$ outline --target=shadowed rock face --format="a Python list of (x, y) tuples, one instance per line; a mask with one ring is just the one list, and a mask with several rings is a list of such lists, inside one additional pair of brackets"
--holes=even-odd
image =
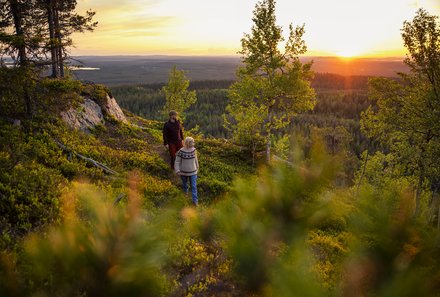
[(60, 114), (62, 119), (71, 127), (75, 129), (80, 130), (87, 132), (89, 131), (98, 125), (105, 123), (105, 118), (104, 113), (106, 116), (110, 116), (117, 120), (122, 122), (127, 123), (127, 120), (124, 114), (114, 98), (107, 95), (106, 100), (102, 107), (95, 102), (89, 98), (85, 98), (83, 103), (78, 107), (74, 108), (72, 107), (65, 111)]
[(112, 116), (117, 120), (122, 122), (127, 123), (127, 120), (125, 116), (120, 107), (116, 101), (115, 98), (111, 97), (107, 94), (106, 98), (106, 102), (102, 107), (105, 113)]

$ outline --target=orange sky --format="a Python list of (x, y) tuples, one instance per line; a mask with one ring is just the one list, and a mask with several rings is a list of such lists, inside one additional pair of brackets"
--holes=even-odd
[[(154, 54), (175, 55), (235, 55), (240, 48), (240, 40), (245, 32), (250, 32), (252, 13), (256, 1), (244, 0), (223, 0), (219, 1), (199, 0), (122, 0), (118, 1), (94, 0), (78, 0), (78, 12), (83, 12), (88, 8), (96, 11), (96, 20), (100, 22), (94, 33), (78, 34), (74, 36), (76, 47), (71, 51), (75, 55), (150, 55)], [(400, 32), (403, 21), (412, 19), (417, 9), (422, 7), (428, 10), (431, 14), (440, 15), (440, 0), (277, 0), (277, 20), (286, 33), (289, 23), (299, 25), (305, 23), (306, 33), (305, 37), (308, 47), (308, 55), (317, 56), (353, 56), (376, 57), (403, 56), (405, 52), (402, 43)]]

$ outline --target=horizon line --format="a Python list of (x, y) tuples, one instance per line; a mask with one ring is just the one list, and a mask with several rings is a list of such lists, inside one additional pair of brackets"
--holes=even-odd
[[(237, 55), (193, 55), (175, 54), (177, 55), (169, 54), (81, 54), (79, 55), (71, 55), (71, 57), (179, 57), (190, 58), (194, 57), (195, 58), (199, 57), (210, 58), (216, 58), (220, 57), (229, 58), (240, 58), (243, 56)], [(401, 56), (358, 56), (346, 57), (335, 55), (312, 55), (308, 56), (301, 56), (298, 58), (335, 58), (343, 60), (366, 59), (402, 59), (402, 62), (406, 57), (405, 55)]]

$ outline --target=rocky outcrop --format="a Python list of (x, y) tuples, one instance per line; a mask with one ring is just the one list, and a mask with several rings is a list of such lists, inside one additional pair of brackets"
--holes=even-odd
[(86, 98), (82, 104), (79, 107), (74, 109), (73, 107), (69, 108), (68, 110), (61, 113), (61, 118), (71, 127), (75, 129), (84, 131), (88, 131), (98, 125), (104, 123), (104, 116), (101, 107), (91, 99)]
[(102, 95), (100, 100), (94, 100), (87, 95), (84, 98), (84, 102), (80, 104), (77, 108), (70, 107), (67, 111), (61, 112), (61, 118), (71, 127), (78, 130), (89, 131), (97, 126), (97, 125), (104, 124), (106, 119), (116, 120), (124, 123), (128, 123), (127, 119), (115, 99), (106, 92), (104, 97)]
[(127, 123), (127, 120), (119, 105), (117, 103), (115, 99), (107, 94), (106, 96), (106, 100), (103, 105), (102, 107), (105, 114), (113, 117), (117, 120), (122, 122)]

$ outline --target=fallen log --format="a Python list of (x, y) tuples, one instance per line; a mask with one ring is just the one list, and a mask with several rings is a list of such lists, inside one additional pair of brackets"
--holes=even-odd
[(122, 193), (118, 195), (118, 196), (115, 200), (113, 204), (115, 206), (125, 197), (126, 197), (125, 193)]
[(117, 172), (111, 169), (105, 165), (94, 160), (85, 156), (75, 152), (69, 148), (67, 146), (56, 140), (54, 140), (57, 145), (69, 154), (69, 159), (71, 159), (71, 156), (74, 155), (81, 159), (82, 159), (90, 163), (96, 167), (101, 169), (106, 172), (110, 174), (118, 174)]

